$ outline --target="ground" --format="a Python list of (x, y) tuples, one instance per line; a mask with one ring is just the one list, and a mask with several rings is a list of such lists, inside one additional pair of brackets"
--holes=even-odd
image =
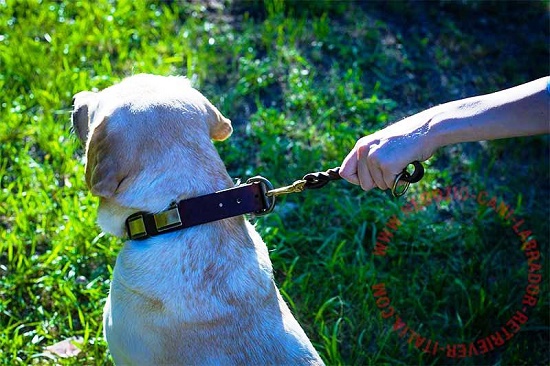
[[(277, 186), (290, 183), (307, 173), (337, 167), (358, 138), (425, 108), (459, 98), (497, 91), (550, 74), (548, 1), (398, 1), (382, 2), (280, 1), (140, 2), (103, 0), (94, 2), (0, 2), (0, 191), (0, 364), (112, 364), (101, 328), (102, 311), (120, 239), (101, 234), (95, 223), (97, 202), (88, 192), (83, 179), (82, 149), (69, 131), (72, 96), (79, 91), (103, 88), (137, 72), (185, 75), (234, 122), (235, 133), (228, 141), (215, 144), (233, 177), (245, 179), (261, 173)], [(333, 182), (322, 189), (282, 198), (271, 215), (256, 220), (256, 226), (268, 245), (277, 282), (286, 300), (327, 364), (549, 364), (549, 329), (548, 264), (550, 183), (548, 135), (499, 141), (461, 144), (445, 148), (425, 163), (427, 176), (398, 201), (379, 191), (366, 192), (343, 182)], [(65, 360), (44, 353), (45, 347), (76, 336), (82, 337), (81, 352)]]

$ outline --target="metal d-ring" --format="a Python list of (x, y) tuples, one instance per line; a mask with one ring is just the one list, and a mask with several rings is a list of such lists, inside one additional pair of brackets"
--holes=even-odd
[(272, 212), (275, 206), (275, 195), (267, 195), (268, 192), (274, 189), (272, 183), (267, 179), (261, 176), (255, 176), (250, 178), (246, 182), (247, 184), (251, 184), (255, 183), (260, 185), (262, 195), (263, 203), (266, 208), (262, 210), (253, 212), (257, 216), (262, 216), (268, 214)]
[[(424, 168), (422, 164), (418, 161), (414, 161), (411, 163), (414, 167), (413, 173), (409, 173), (406, 167), (396, 176), (391, 192), (394, 197), (400, 197), (406, 193), (411, 183), (415, 183), (419, 181), (423, 177), (424, 173)], [(403, 184), (400, 189), (398, 183), (401, 181), (405, 183)]]
[(398, 184), (401, 180), (402, 178), (406, 178), (409, 176), (409, 172), (403, 171), (397, 175), (394, 181), (393, 188), (392, 186), (391, 192), (394, 197), (399, 197), (405, 194), (410, 186), (410, 182), (407, 180), (403, 180), (404, 184), (400, 186)]

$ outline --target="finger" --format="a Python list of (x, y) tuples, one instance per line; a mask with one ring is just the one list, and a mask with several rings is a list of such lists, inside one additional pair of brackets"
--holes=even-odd
[(371, 146), (371, 147), (367, 161), (368, 169), (369, 167), (370, 174), (375, 185), (382, 190), (385, 190), (389, 188), (383, 176), (382, 165), (379, 157), (378, 146), (376, 145)]
[(369, 166), (369, 170), (371, 174), (371, 176), (374, 182), (375, 186), (382, 190), (385, 190), (389, 188), (385, 181), (383, 177), (382, 171), (379, 166), (376, 165), (376, 164), (372, 164)]
[(374, 182), (370, 172), (368, 164), (367, 165), (369, 150), (369, 146), (362, 146), (358, 148), (357, 156), (358, 154), (357, 170), (358, 178), (361, 186), (363, 190), (368, 191), (375, 187)]
[(353, 184), (359, 185), (360, 183), (357, 173), (357, 153), (355, 148), (350, 151), (350, 152), (343, 161), (340, 168), (339, 173), (342, 178)]

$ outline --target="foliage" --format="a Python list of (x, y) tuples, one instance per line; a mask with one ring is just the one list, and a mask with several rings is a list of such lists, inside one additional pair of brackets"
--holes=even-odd
[[(410, 113), (444, 101), (501, 89), (548, 74), (548, 2), (510, 3), (471, 1), (429, 3), (417, 2), (374, 2), (354, 3), (319, 1), (208, 2), (84, 1), (53, 2), (0, 0), (0, 221), (0, 364), (112, 364), (101, 331), (102, 310), (120, 240), (100, 233), (95, 223), (97, 200), (88, 193), (83, 180), (82, 150), (70, 133), (71, 98), (77, 91), (102, 89), (134, 73), (184, 74), (234, 122), (236, 131), (230, 140), (216, 145), (232, 176), (246, 178), (260, 173), (277, 185), (289, 183), (307, 173), (339, 165), (356, 139)], [(493, 196), (510, 207), (536, 238), (542, 259), (539, 301), (520, 333), (487, 355), (460, 359), (461, 363), (547, 364), (549, 360), (548, 233), (549, 201), (548, 138), (539, 137), (479, 144), (465, 144), (443, 149), (427, 163), (427, 176), (399, 202), (380, 192), (365, 192), (342, 182), (281, 200), (273, 214), (257, 220), (257, 227), (268, 245), (281, 291), (327, 364), (413, 364), (455, 362), (440, 352), (435, 356), (424, 353), (393, 329), (394, 320), (383, 319), (375, 285), (385, 281), (389, 297), (411, 328), (425, 336), (449, 344), (467, 343), (497, 330), (513, 315), (525, 291), (528, 267), (512, 222), (504, 220), (486, 201)], [(74, 336), (83, 336), (82, 352), (74, 359), (58, 359), (44, 352), (46, 346)], [(489, 194), (482, 201), (454, 199), (428, 203), (428, 192), (462, 187)], [(386, 258), (376, 257), (374, 247), (393, 214), (402, 222), (392, 235)], [(404, 214), (404, 208), (413, 201), (427, 203), (414, 214)]]

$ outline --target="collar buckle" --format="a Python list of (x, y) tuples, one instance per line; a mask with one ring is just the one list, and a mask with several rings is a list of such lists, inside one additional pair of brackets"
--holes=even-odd
[(173, 203), (167, 210), (152, 215), (144, 212), (138, 212), (130, 216), (126, 221), (127, 231), (130, 239), (133, 240), (145, 239), (158, 233), (162, 233), (183, 226), (179, 211), (177, 204)]
[(170, 208), (160, 213), (154, 215), (154, 220), (156, 228), (159, 233), (175, 228), (182, 226), (182, 222), (179, 211), (178, 206), (174, 203)]
[(129, 236), (131, 240), (138, 239), (144, 239), (149, 237), (145, 224), (144, 214), (143, 212), (139, 212), (130, 216), (126, 221), (127, 231)]

